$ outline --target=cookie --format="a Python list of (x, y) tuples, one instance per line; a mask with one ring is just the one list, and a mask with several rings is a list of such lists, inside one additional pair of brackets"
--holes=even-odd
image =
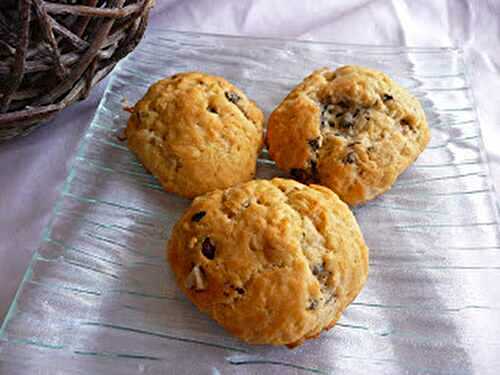
[(150, 87), (146, 94), (134, 107), (125, 132), (129, 147), (143, 164), (160, 182), (166, 191), (190, 198), (218, 188), (225, 188), (241, 182), (251, 180), (255, 174), (257, 157), (263, 144), (263, 115), (261, 110), (240, 90), (223, 78), (196, 72), (190, 72), (175, 75), (157, 82)]
[(315, 185), (307, 186), (293, 180), (276, 178), (272, 180), (255, 180), (224, 190), (218, 190), (196, 198), (173, 229), (167, 250), (169, 262), (179, 286), (197, 307), (208, 314), (231, 333), (247, 343), (297, 346), (307, 339), (318, 337), (321, 332), (334, 326), (344, 310), (358, 294), (366, 281), (368, 270), (368, 251), (356, 220), (346, 204), (330, 189)]
[(270, 155), (280, 169), (287, 170), (295, 179), (319, 183), (332, 189), (348, 204), (355, 205), (372, 199), (388, 190), (400, 174), (413, 163), (429, 142), (430, 135), (424, 112), (418, 100), (383, 73), (356, 66), (345, 66), (333, 71), (325, 68), (315, 71), (293, 90), (271, 114), (268, 125), (267, 142)]

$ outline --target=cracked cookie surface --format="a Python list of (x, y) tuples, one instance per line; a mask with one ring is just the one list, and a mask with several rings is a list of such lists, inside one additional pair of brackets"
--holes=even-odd
[(366, 280), (368, 271), (368, 250), (355, 218), (345, 203), (330, 189), (316, 185), (307, 186), (293, 180), (276, 178), (272, 180), (255, 180), (223, 190), (218, 190), (196, 198), (173, 229), (167, 249), (168, 259), (179, 286), (199, 309), (207, 313), (230, 332), (248, 343), (297, 346), (307, 339), (316, 337), (324, 330), (333, 327), (345, 309), (359, 293)]
[(387, 191), (403, 171), (413, 163), (429, 142), (430, 135), (424, 112), (418, 100), (383, 73), (357, 66), (345, 66), (333, 71), (325, 68), (315, 71), (296, 87), (271, 114), (268, 125), (267, 143), (271, 157), (281, 169), (287, 170), (295, 178), (302, 181), (319, 183), (332, 189), (347, 203), (353, 205), (363, 203)]
[(250, 101), (243, 92), (221, 77), (196, 72), (178, 74), (159, 81), (151, 86), (146, 94), (134, 107), (125, 132), (129, 147), (151, 173), (157, 177), (165, 190), (190, 198), (218, 188), (224, 188), (252, 179), (255, 174), (257, 157), (263, 142), (263, 114), (254, 102)]

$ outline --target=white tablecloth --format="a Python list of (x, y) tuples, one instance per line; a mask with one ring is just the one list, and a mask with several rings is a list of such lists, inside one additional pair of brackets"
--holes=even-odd
[[(158, 0), (150, 22), (150, 27), (167, 27), (172, 29), (259, 36), (269, 36), (355, 43), (421, 46), (461, 46), (469, 65), (474, 95), (478, 105), (480, 120), (490, 166), (497, 190), (500, 191), (500, 148), (496, 145), (500, 140), (500, 135), (497, 129), (500, 124), (500, 75), (500, 1), (488, 0), (467, 1), (463, 0), (352, 1), (336, 2), (328, 0), (303, 1), (293, 0), (269, 1), (265, 0), (247, 1), (180, 0), (176, 1)], [(104, 80), (93, 92), (89, 99), (66, 110), (50, 123), (26, 137), (13, 140), (0, 146), (0, 322), (4, 315), (48, 221), (60, 187), (68, 172), (68, 164), (95, 111), (106, 84)]]

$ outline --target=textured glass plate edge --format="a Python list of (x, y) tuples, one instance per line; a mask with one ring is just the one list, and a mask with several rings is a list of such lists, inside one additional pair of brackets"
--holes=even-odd
[[(109, 81), (106, 86), (103, 96), (99, 102), (91, 122), (85, 131), (83, 137), (79, 142), (76, 151), (67, 164), (69, 171), (61, 186), (55, 188), (59, 191), (58, 196), (51, 211), (49, 221), (42, 231), (40, 238), (38, 241), (34, 252), (19, 284), (2, 323), (0, 327), (0, 341), (5, 340), (4, 336), (7, 325), (14, 313), (19, 295), (21, 294), (24, 285), (30, 277), (34, 265), (38, 259), (39, 254), (38, 250), (42, 244), (47, 235), (51, 231), (59, 206), (61, 205), (64, 198), (64, 193), (67, 192), (74, 173), (74, 169), (77, 163), (78, 157), (82, 155), (87, 145), (88, 137), (88, 132), (93, 125), (97, 115), (104, 106), (104, 97), (109, 91), (115, 78), (113, 70)], [(126, 58), (118, 63), (121, 64)]]
[[(383, 50), (420, 53), (437, 53), (454, 52), (459, 54), (464, 70), (464, 78), (468, 88), (469, 98), (472, 105), (474, 117), (478, 128), (480, 147), (480, 157), (485, 169), (486, 178), (489, 188), (488, 194), (496, 216), (496, 222), (500, 222), (500, 204), (496, 198), (495, 188), (491, 176), (491, 169), (484, 145), (480, 120), (477, 108), (477, 103), (470, 81), (470, 68), (464, 58), (463, 48), (457, 47), (423, 47), (380, 45), (356, 44), (323, 41), (305, 40), (286, 38), (259, 37), (244, 36), (216, 33), (204, 33), (188, 31), (181, 31), (164, 28), (151, 28), (145, 35), (144, 40), (157, 37), (164, 33), (218, 38), (225, 39), (248, 40), (276, 42), (288, 42), (297, 44), (310, 45), (338, 46), (344, 48)], [(83, 139), (79, 143), (75, 152), (68, 163), (69, 171), (59, 190), (59, 194), (52, 209), (49, 221), (43, 230), (34, 252), (13, 297), (0, 328), (0, 341), (6, 341), (5, 332), (8, 324), (15, 312), (18, 298), (32, 273), (33, 267), (39, 257), (38, 250), (52, 228), (58, 209), (64, 200), (64, 193), (68, 191), (69, 186), (74, 175), (74, 169), (77, 164), (78, 158), (82, 156), (86, 149), (90, 136), (89, 131), (94, 125), (97, 117), (104, 105), (106, 95), (110, 93), (116, 77), (115, 72), (128, 62), (129, 58), (133, 53), (132, 51), (128, 56), (121, 60), (112, 71), (104, 92), (90, 124), (85, 131)], [(500, 232), (500, 225), (497, 225), (497, 232)]]
[[(314, 45), (337, 46), (347, 48), (376, 49), (385, 49), (393, 51), (414, 52), (440, 53), (445, 52), (457, 52), (462, 53), (463, 51), (462, 47), (450, 46), (433, 46), (429, 47), (419, 46), (405, 46), (399, 45), (377, 44), (348, 43), (307, 39), (302, 39), (282, 37), (255, 36), (245, 35), (238, 35), (210, 32), (201, 32), (182, 30), (176, 30), (167, 28), (153, 27), (148, 30), (144, 39), (156, 36), (162, 33), (166, 33), (196, 36), (204, 36), (218, 38), (240, 40), (247, 40), (277, 42), (291, 42), (295, 44)], [(149, 34), (156, 34), (154, 36)]]
[[(464, 57), (463, 49), (459, 49), (460, 55), (461, 53), (464, 72), (464, 78), (465, 82), (469, 88), (468, 93), (469, 99), (471, 102), (475, 119), (478, 125), (479, 143), (480, 158), (483, 163), (485, 168), (486, 178), (490, 190), (489, 194), (491, 203), (494, 209), (495, 217), (497, 223), (500, 223), (500, 201), (497, 197), (497, 193), (495, 185), (493, 181), (490, 162), (486, 152), (485, 144), (483, 136), (480, 117), (478, 112), (478, 108), (476, 96), (474, 93), (472, 82), (470, 77), (472, 76), (472, 70), (471, 65), (469, 65)], [(497, 231), (500, 232), (500, 224), (497, 227)]]
[(109, 80), (106, 86), (105, 90), (89, 125), (84, 132), (84, 136), (79, 142), (74, 154), (67, 163), (69, 171), (61, 186), (55, 188), (60, 191), (51, 211), (49, 220), (47, 224), (44, 228), (38, 241), (34, 252), (19, 284), (2, 323), (0, 326), (0, 342), (5, 340), (5, 331), (7, 326), (15, 311), (18, 298), (22, 291), (24, 285), (30, 277), (34, 265), (38, 259), (39, 255), (38, 250), (50, 232), (57, 214), (58, 209), (63, 202), (64, 198), (64, 193), (68, 191), (69, 186), (74, 175), (74, 170), (77, 165), (78, 157), (82, 156), (86, 149), (89, 137), (89, 131), (93, 126), (98, 115), (104, 106), (105, 101), (104, 98), (109, 93), (116, 76), (114, 73), (118, 68), (128, 60), (129, 55), (120, 61), (111, 72)]

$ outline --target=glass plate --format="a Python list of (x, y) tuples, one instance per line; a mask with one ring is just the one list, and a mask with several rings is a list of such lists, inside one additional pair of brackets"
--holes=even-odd
[[(0, 345), (1, 374), (34, 373), (188, 373), (192, 374), (247, 373), (425, 373), (495, 373), (500, 367), (500, 241), (493, 195), (476, 115), (461, 49), (380, 47), (247, 38), (156, 30), (150, 33), (135, 52), (119, 64), (75, 158), (48, 226), (2, 327)], [(387, 194), (354, 210), (371, 251), (369, 282), (334, 329), (292, 351), (283, 347), (249, 346), (235, 339), (199, 311), (178, 291), (164, 258), (165, 244), (172, 226), (189, 201), (164, 192), (117, 137), (129, 117), (122, 107), (125, 100), (133, 104), (153, 81), (179, 71), (200, 70), (224, 76), (241, 88), (264, 109), (267, 115), (295, 84), (315, 68), (327, 65), (333, 68), (345, 64), (360, 64), (385, 71), (421, 98), (432, 129), (432, 140), (428, 148)], [(280, 174), (264, 156), (259, 162), (259, 176), (268, 177)]]

